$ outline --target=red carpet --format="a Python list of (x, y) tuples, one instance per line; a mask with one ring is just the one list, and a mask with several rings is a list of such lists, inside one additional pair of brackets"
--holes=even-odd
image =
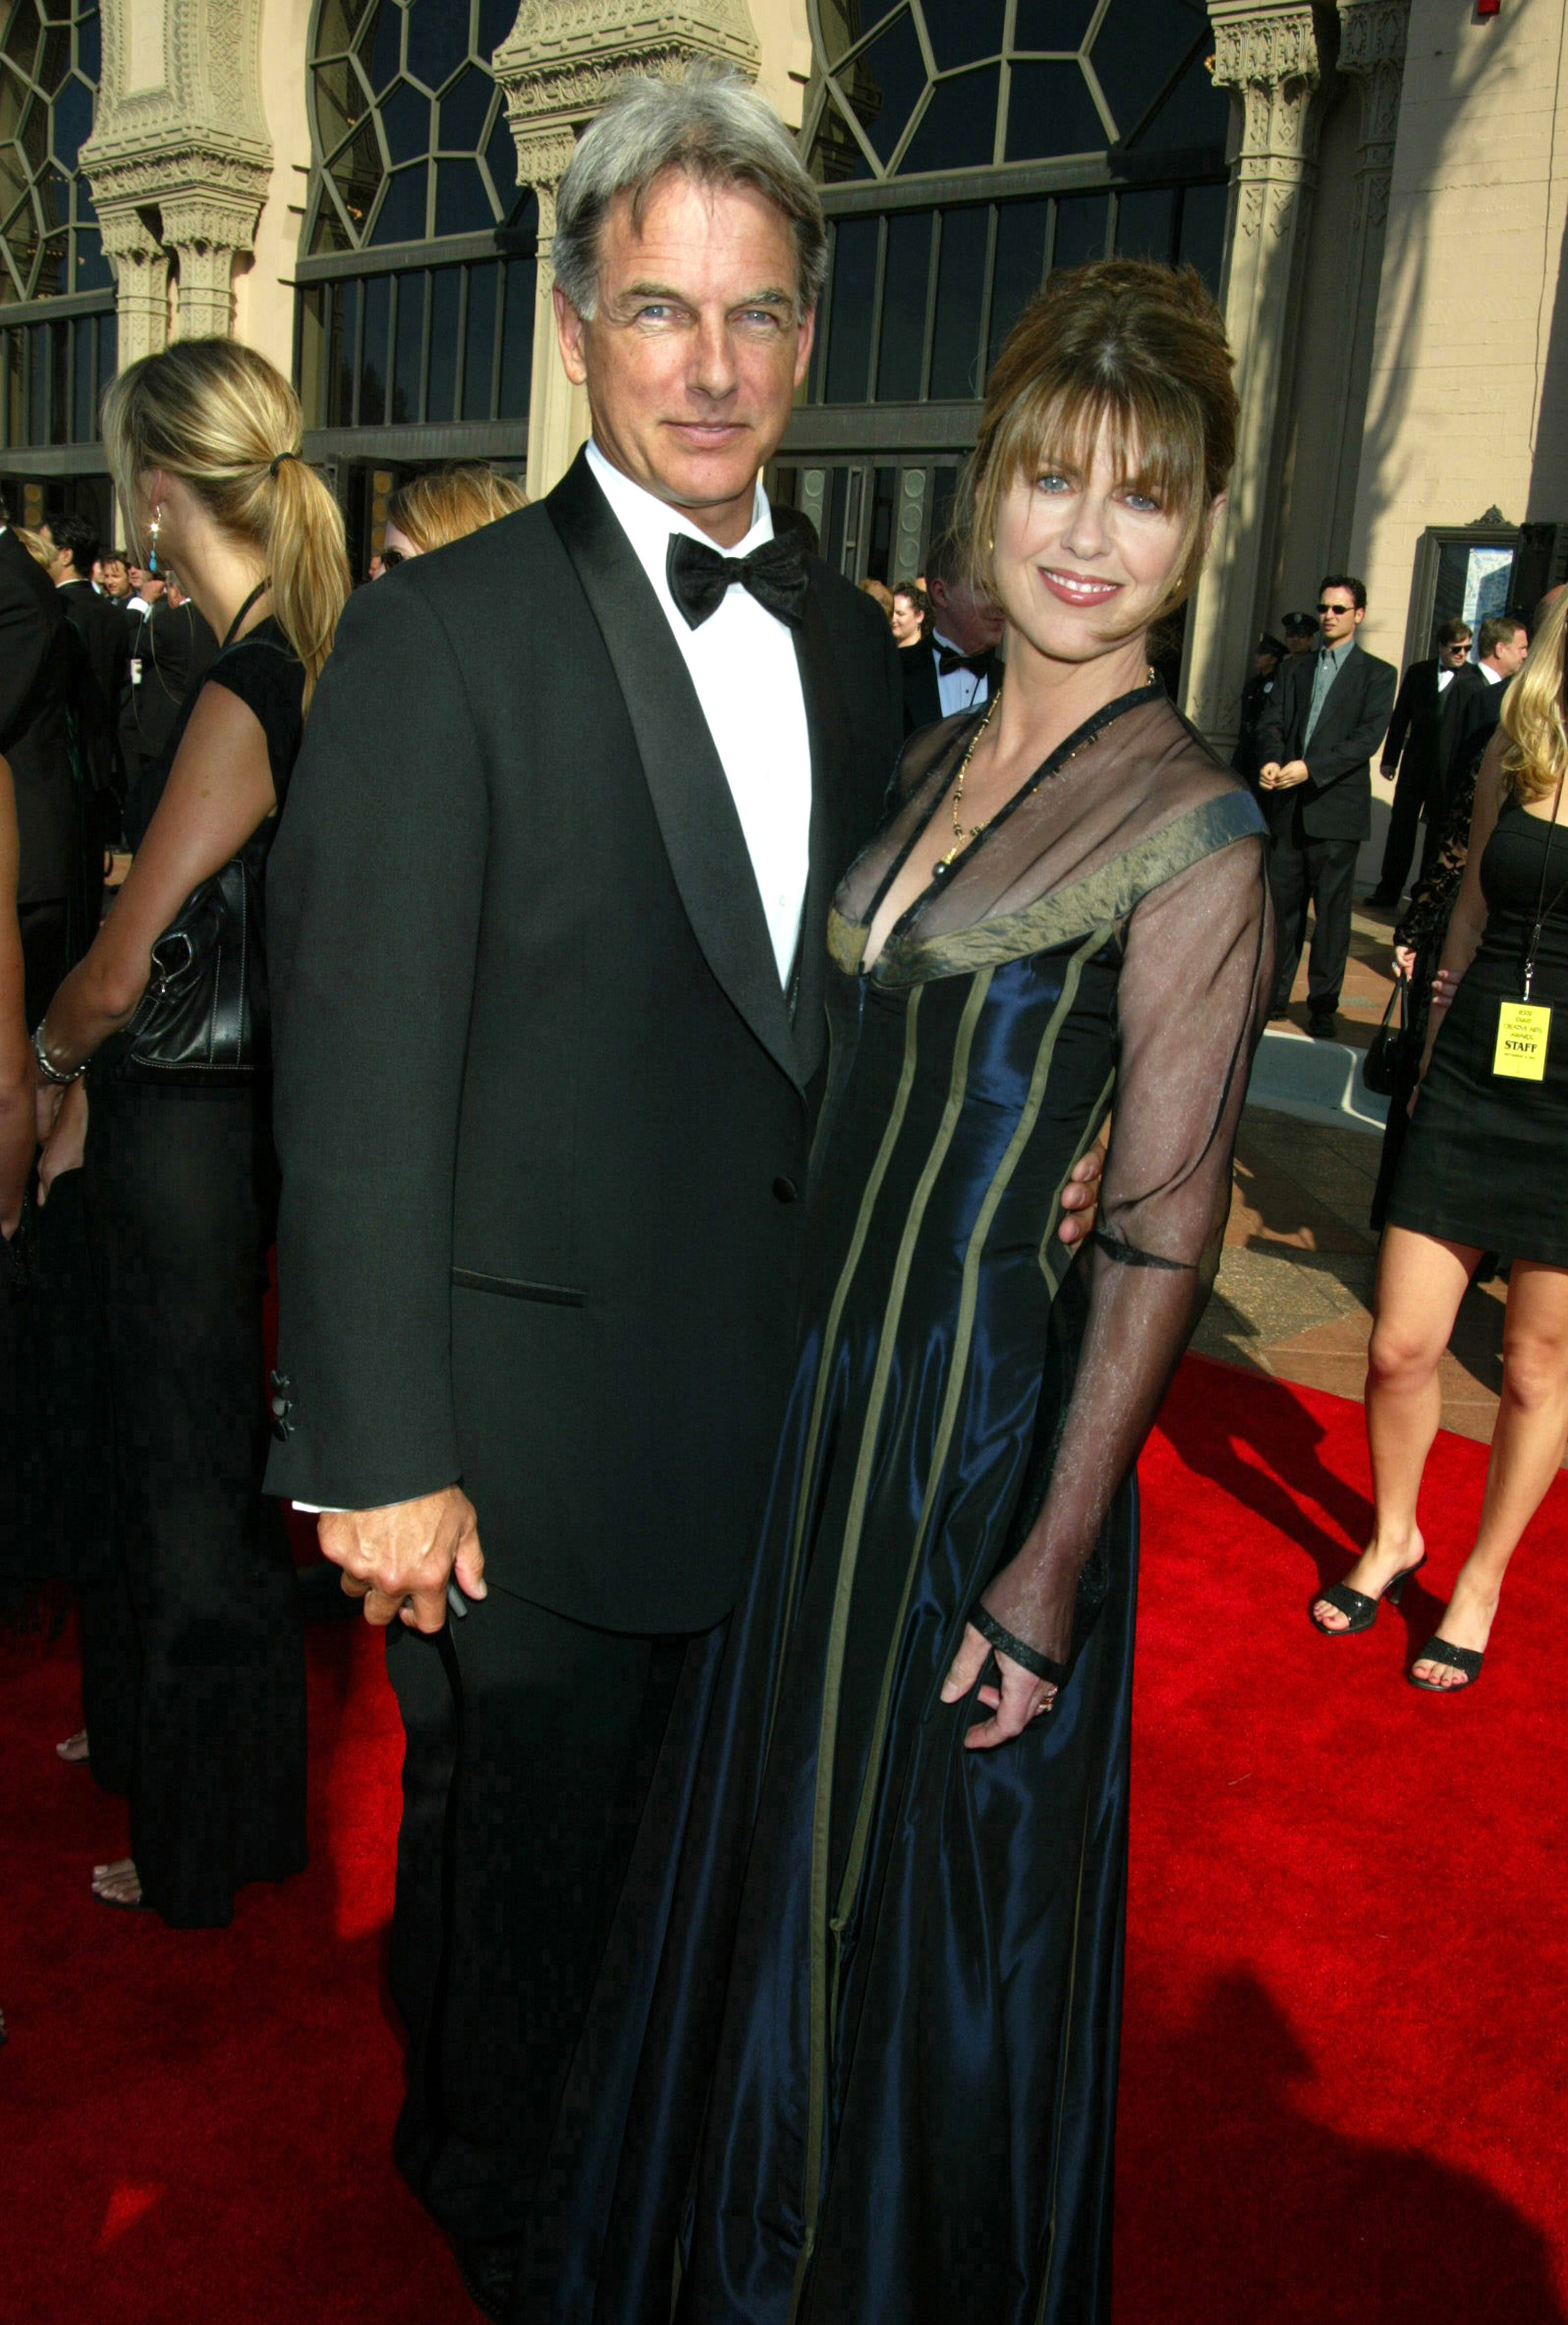
[[(1445, 1703), (1406, 1688), (1400, 1672), (1433, 1625), (1479, 1505), (1484, 1450), (1441, 1438), (1425, 1491), (1433, 1582), (1364, 1639), (1322, 1642), (1304, 1619), (1316, 1580), (1342, 1572), (1367, 1522), (1365, 1449), (1356, 1405), (1190, 1361), (1145, 1464), (1145, 1551), (1118, 2198), (1118, 2325), (1374, 2325), (1452, 2314), (1475, 2325), (1562, 2321), (1568, 2286), (1568, 1943), (1562, 1913), (1568, 1824), (1557, 1792), (1562, 1679), (1554, 1558), (1568, 1508), (1561, 1482), (1520, 1552), (1485, 1676), (1472, 1698)], [(1, 2000), (12, 2037), (0, 2057), (0, 2325), (466, 2325), (472, 2316), (452, 2266), (388, 2161), (401, 2056), (382, 1990), (400, 1746), (377, 1644), (356, 1624), (311, 1627), (312, 1868), (282, 1891), (249, 1890), (229, 1932), (186, 1934), (92, 1903), (88, 1868), (125, 1848), (124, 1812), (51, 1748), (78, 1720), (70, 1641), (0, 1651)]]

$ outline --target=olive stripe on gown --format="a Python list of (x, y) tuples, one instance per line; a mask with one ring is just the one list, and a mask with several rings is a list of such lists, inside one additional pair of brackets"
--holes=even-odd
[[(723, 1645), (695, 1657), (572, 2093), (577, 2116), (561, 2151), (563, 2203), (529, 2258), (517, 2325), (667, 2325), (677, 2245), (679, 2325), (1102, 2324), (1109, 2316), (1109, 2239), (1137, 1557), (1133, 1458), (1202, 1295), (1228, 1206), (1229, 1144), (1270, 978), (1261, 819), (1154, 688), (1113, 705), (1117, 724), (1071, 741), (895, 927), (868, 973), (861, 966), (878, 899), (929, 823), (974, 722), (960, 719), (908, 746), (905, 801), (841, 886), (830, 929), (830, 1070), (812, 1171), (798, 1362), (751, 1589)], [(977, 1699), (943, 1706), (940, 1689), (977, 1597), (1074, 1495), (1073, 1665), (1054, 1712), (997, 1751), (967, 1749)], [(1112, 1103), (1117, 1116), (1095, 1246), (1072, 1262), (1055, 1240), (1064, 1182)], [(1183, 1040), (1165, 1045), (1174, 1000)]]

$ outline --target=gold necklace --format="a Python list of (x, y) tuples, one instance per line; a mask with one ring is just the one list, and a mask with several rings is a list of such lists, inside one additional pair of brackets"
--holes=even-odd
[[(940, 879), (947, 874), (959, 854), (987, 829), (985, 821), (965, 829), (960, 821), (960, 810), (970, 763), (1001, 696), (999, 686), (992, 696), (985, 716), (970, 741), (959, 769), (951, 801), (951, 815), (955, 843), (932, 866), (933, 876)], [(1104, 731), (1103, 727), (1094, 727), (1053, 772), (1058, 773), (1099, 739)], [(1155, 683), (1156, 673), (1151, 664), (1146, 667), (1145, 688)]]

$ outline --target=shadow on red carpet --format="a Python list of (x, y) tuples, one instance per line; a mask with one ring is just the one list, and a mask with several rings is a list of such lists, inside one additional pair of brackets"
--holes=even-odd
[[(1463, 1701), (1419, 1695), (1402, 1674), (1435, 1621), (1479, 1508), (1485, 1449), (1441, 1437), (1424, 1493), (1431, 1580), (1364, 1638), (1322, 1640), (1305, 1616), (1313, 1590), (1347, 1568), (1368, 1519), (1368, 1477), (1359, 1406), (1192, 1359), (1183, 1369), (1143, 1468), (1145, 1520), (1126, 2023), (1118, 2149), (1117, 2325), (1424, 2325), (1436, 2312), (1483, 2325), (1563, 2325), (1568, 2279), (1568, 2062), (1558, 1633), (1553, 1557), (1568, 1510), (1561, 1480), (1520, 1552), (1481, 1685)], [(311, 1862), (283, 1889), (247, 1889), (228, 1932), (181, 1933), (91, 1901), (89, 1866), (125, 1848), (125, 1810), (51, 1750), (79, 1720), (71, 1637), (0, 1649), (1, 2000), (12, 2037), (0, 2057), (0, 2321), (22, 2325), (467, 2325), (474, 2318), (446, 2252), (389, 2162), (402, 2059), (383, 1984), (402, 1747), (377, 1642), (357, 1623), (311, 1626)]]

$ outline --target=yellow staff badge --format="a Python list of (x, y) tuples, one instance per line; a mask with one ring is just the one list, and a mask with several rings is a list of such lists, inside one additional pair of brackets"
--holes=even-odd
[(1502, 1003), (1499, 1009), (1499, 1021), (1493, 1063), (1494, 1075), (1538, 1081), (1545, 1079), (1548, 1039), (1552, 1013), (1549, 1007), (1523, 1004)]

